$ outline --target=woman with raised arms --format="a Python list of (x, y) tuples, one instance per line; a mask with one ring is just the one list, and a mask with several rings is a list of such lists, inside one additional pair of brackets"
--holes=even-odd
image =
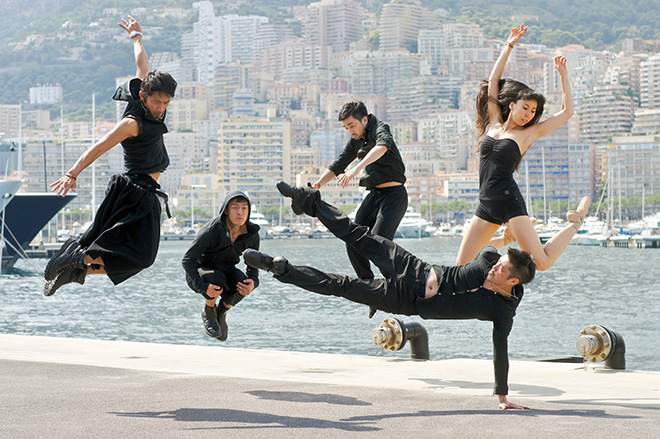
[(529, 217), (523, 197), (513, 177), (513, 173), (518, 167), (523, 156), (533, 142), (557, 129), (573, 116), (573, 106), (565, 56), (556, 56), (553, 61), (561, 79), (562, 93), (562, 107), (559, 112), (539, 123), (545, 102), (544, 96), (518, 81), (501, 78), (509, 55), (515, 46), (527, 31), (527, 27), (521, 25), (519, 29), (513, 28), (502, 51), (495, 64), (488, 80), (483, 82), (477, 97), (477, 112), (476, 123), (478, 134), (482, 139), (480, 144), (479, 205), (462, 241), (457, 258), (457, 265), (469, 263), (492, 238), (503, 223), (508, 227), (502, 238), (505, 245), (517, 240), (521, 249), (533, 255), (538, 270), (543, 271), (551, 267), (566, 248), (584, 221), (590, 202), (589, 197), (584, 197), (576, 210), (567, 212), (568, 225), (543, 245)]

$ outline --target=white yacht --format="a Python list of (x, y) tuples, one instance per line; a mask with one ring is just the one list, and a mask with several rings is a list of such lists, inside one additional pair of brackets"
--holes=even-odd
[(269, 227), (269, 223), (268, 222), (263, 214), (258, 212), (253, 205), (250, 215), (250, 221), (255, 224), (260, 226), (259, 234), (261, 240), (266, 239)]
[(412, 208), (409, 206), (395, 234), (395, 238), (418, 238), (430, 236), (429, 232), (426, 229), (431, 223), (423, 218), (420, 213), (414, 212)]
[(606, 240), (608, 236), (608, 228), (606, 223), (597, 219), (594, 215), (586, 218), (580, 229), (572, 239), (570, 243), (572, 245), (595, 246), (600, 246), (604, 240)]

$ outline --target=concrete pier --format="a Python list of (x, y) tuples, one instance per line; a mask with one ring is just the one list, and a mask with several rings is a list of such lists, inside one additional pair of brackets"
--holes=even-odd
[(578, 364), (511, 361), (509, 400), (532, 407), (526, 411), (499, 410), (496, 397), (492, 396), (493, 374), (492, 361), (463, 359), (439, 361), (418, 361), (390, 358), (232, 349), (219, 347), (173, 345), (6, 335), (0, 335), (0, 404), (2, 411), (0, 438), (209, 438), (382, 438), (388, 436), (399, 438), (513, 438), (657, 438), (660, 434), (660, 372), (612, 371)]

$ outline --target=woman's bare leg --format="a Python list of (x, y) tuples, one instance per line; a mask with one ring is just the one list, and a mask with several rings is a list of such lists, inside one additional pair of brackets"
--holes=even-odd
[(498, 224), (488, 222), (478, 217), (474, 216), (472, 219), (468, 228), (464, 235), (457, 257), (456, 264), (461, 265), (466, 264), (472, 261), (483, 247), (488, 244), (493, 236), (501, 226)]
[(577, 211), (571, 211), (566, 215), (571, 223), (569, 224), (556, 234), (544, 245), (541, 244), (539, 237), (533, 225), (528, 216), (520, 216), (510, 219), (507, 225), (516, 238), (521, 249), (531, 254), (536, 262), (537, 270), (544, 271), (551, 267), (565, 250), (573, 237), (577, 232), (588, 210), (589, 202), (588, 197), (585, 197), (580, 204)]

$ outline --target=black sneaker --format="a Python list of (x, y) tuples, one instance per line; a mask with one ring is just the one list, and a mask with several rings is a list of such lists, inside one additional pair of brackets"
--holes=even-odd
[(276, 186), (279, 192), (284, 196), (292, 199), (291, 206), (293, 212), (297, 215), (301, 215), (305, 212), (300, 204), (300, 198), (303, 193), (302, 189), (296, 186), (292, 186), (282, 180), (276, 184)]
[(80, 248), (80, 243), (73, 238), (69, 238), (61, 247), (51, 258), (47, 264), (44, 273), (44, 277), (47, 281), (51, 281), (55, 279), (58, 273), (57, 272), (56, 267), (62, 259), (62, 258)]
[(203, 322), (204, 330), (208, 336), (215, 338), (219, 338), (221, 335), (220, 327), (219, 327), (216, 314), (216, 308), (205, 305), (204, 309), (201, 314)]
[(274, 258), (266, 254), (253, 249), (246, 249), (243, 253), (243, 258), (246, 264), (252, 267), (271, 272), (276, 275), (282, 275), (288, 270), (288, 261), (284, 258), (280, 256)]
[(218, 324), (219, 324), (220, 334), (217, 339), (221, 341), (226, 341), (228, 337), (228, 326), (226, 320), (226, 315), (230, 308), (226, 308), (223, 304), (218, 304), (216, 307), (216, 312)]
[(55, 279), (57, 275), (64, 271), (68, 271), (72, 269), (84, 269), (86, 273), (85, 252), (80, 246), (80, 242), (74, 240), (63, 250), (61, 249), (56, 255), (51, 258), (46, 267), (44, 275), (45, 279), (50, 281)]
[(85, 281), (87, 269), (86, 268), (73, 268), (62, 272), (56, 275), (55, 279), (46, 282), (44, 288), (44, 296), (51, 296), (62, 286), (69, 283), (76, 282), (82, 285)]

